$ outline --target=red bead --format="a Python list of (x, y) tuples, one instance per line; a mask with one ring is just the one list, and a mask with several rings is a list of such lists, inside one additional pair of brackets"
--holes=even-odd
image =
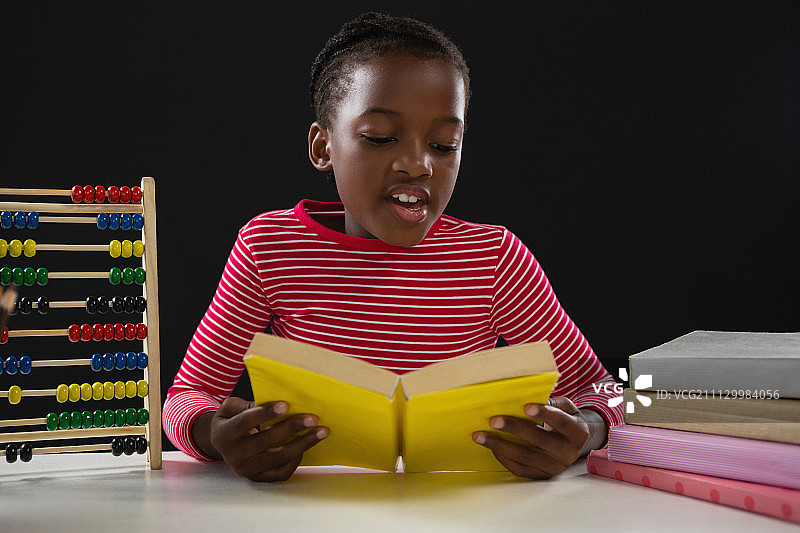
[(83, 199), (85, 203), (92, 203), (94, 200), (94, 192), (95, 192), (93, 187), (89, 185), (85, 185), (83, 189)]
[(109, 341), (114, 340), (115, 336), (115, 329), (113, 324), (105, 324), (104, 327), (104, 339), (105, 341)]
[(92, 330), (93, 328), (93, 332), (92, 339), (95, 341), (102, 341), (104, 337), (104, 328), (103, 324), (94, 324)]
[(114, 339), (118, 341), (121, 341), (125, 339), (125, 329), (124, 325), (120, 323), (116, 323), (115, 325), (114, 323), (114, 330), (115, 332)]
[(76, 324), (71, 324), (68, 329), (68, 337), (71, 342), (79, 342), (81, 337), (81, 332), (80, 327)]
[(105, 187), (101, 185), (97, 185), (96, 187), (95, 185), (95, 202), (98, 203), (102, 203), (105, 201), (106, 191)]
[(113, 186), (109, 186), (107, 190), (108, 200), (111, 203), (117, 203), (119, 200), (120, 192), (118, 187), (111, 185)]
[(130, 187), (126, 186), (122, 186), (121, 188), (120, 186), (120, 202), (123, 203), (129, 203), (131, 200), (131, 191)]
[(7, 327), (4, 327), (0, 333), (0, 344), (4, 344), (8, 342), (8, 333), (9, 331)]
[(83, 199), (83, 188), (79, 185), (75, 185), (72, 189), (71, 194), (73, 203), (81, 203)]
[(92, 326), (89, 324), (82, 324), (80, 328), (80, 337), (82, 341), (87, 342), (92, 339)]
[(136, 327), (135, 325), (131, 323), (127, 323), (125, 326), (125, 339), (128, 340), (132, 340), (136, 339)]
[(140, 187), (138, 186), (133, 186), (131, 189), (131, 202), (134, 203), (141, 203), (142, 199), (142, 191)]
[(140, 323), (136, 324), (136, 339), (139, 340), (145, 340), (147, 337), (147, 326), (143, 323)]

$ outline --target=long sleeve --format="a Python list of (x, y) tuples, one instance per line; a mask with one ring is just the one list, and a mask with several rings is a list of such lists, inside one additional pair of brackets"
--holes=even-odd
[(264, 332), (271, 319), (271, 313), (258, 277), (258, 272), (250, 250), (246, 230), (241, 230), (230, 254), (213, 300), (195, 332), (178, 373), (168, 392), (163, 413), (164, 431), (175, 446), (198, 459), (209, 460), (195, 445), (191, 438), (191, 426), (200, 414), (218, 409), (222, 401), (229, 396), (244, 369), (243, 356), (256, 332)]
[(609, 427), (623, 422), (622, 406), (610, 407), (608, 401), (612, 396), (598, 387), (604, 383), (614, 383), (613, 379), (602, 365), (581, 332), (562, 308), (544, 272), (535, 258), (525, 245), (512, 233), (505, 229), (500, 249), (495, 277), (491, 316), (492, 328), (510, 344), (518, 344), (545, 340), (549, 342), (561, 376), (552, 396), (566, 396), (580, 408), (592, 408), (601, 414)]

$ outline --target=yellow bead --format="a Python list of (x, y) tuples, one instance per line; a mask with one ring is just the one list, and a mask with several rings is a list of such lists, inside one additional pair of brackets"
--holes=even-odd
[(118, 258), (121, 254), (121, 245), (120, 241), (116, 240), (111, 240), (109, 247), (109, 253), (112, 258)]
[(127, 258), (131, 257), (132, 253), (132, 242), (129, 240), (123, 240), (121, 243), (121, 256), (125, 258)]
[(97, 400), (102, 400), (104, 396), (104, 389), (103, 384), (99, 382), (92, 383), (92, 399)]
[(26, 239), (24, 243), (24, 255), (27, 257), (31, 257), (35, 256), (36, 252), (36, 242), (32, 239)]
[(16, 385), (14, 385), (9, 388), (8, 397), (10, 404), (17, 404), (20, 402), (22, 395), (22, 391), (20, 387)]
[(137, 394), (137, 386), (136, 382), (132, 380), (125, 381), (125, 394), (127, 398), (134, 398)]
[(114, 394), (115, 390), (114, 383), (108, 381), (103, 384), (104, 389), (103, 400), (111, 400), (114, 398)]
[(86, 401), (92, 399), (93, 392), (92, 387), (89, 383), (84, 383), (80, 385), (80, 396), (81, 400)]
[(114, 397), (117, 399), (125, 399), (125, 383), (121, 381), (114, 382)]
[(144, 243), (140, 240), (135, 240), (133, 243), (133, 255), (136, 257), (140, 257), (143, 255), (144, 251)]
[(22, 250), (23, 246), (21, 241), (17, 239), (13, 239), (8, 245), (9, 253), (12, 257), (18, 257), (22, 254)]
[(2, 258), (6, 256), (8, 249), (8, 243), (4, 239), (0, 239), (0, 258)]
[(147, 382), (146, 381), (142, 379), (137, 382), (137, 392), (138, 396), (143, 398), (146, 397), (149, 391), (149, 387)]
[(76, 402), (80, 400), (81, 394), (81, 389), (80, 385), (74, 383), (69, 385), (69, 400), (72, 402)]
[(65, 384), (59, 384), (56, 390), (56, 398), (59, 403), (65, 403), (68, 399), (69, 387)]

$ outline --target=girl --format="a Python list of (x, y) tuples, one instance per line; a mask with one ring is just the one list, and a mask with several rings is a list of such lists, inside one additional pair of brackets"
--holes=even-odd
[[(311, 96), (317, 119), (310, 127), (307, 146), (312, 166), (334, 178), (341, 204), (303, 200), (292, 209), (263, 213), (241, 228), (216, 293), (193, 338), (165, 403), (164, 422), (166, 433), (176, 446), (201, 460), (223, 459), (239, 474), (254, 480), (285, 480), (296, 470), (304, 451), (324, 439), (330, 431), (314, 414), (295, 415), (260, 432), (254, 428), (288, 412), (289, 406), (280, 400), (262, 405), (229, 396), (243, 370), (242, 357), (255, 333), (270, 328), (273, 334), (326, 347), (400, 373), (456, 356), (494, 347), (500, 335), (510, 344), (548, 340), (562, 376), (548, 405), (526, 405), (527, 419), (497, 416), (488, 421), (496, 433), (477, 431), (471, 436), (476, 445), (488, 447), (502, 465), (515, 475), (546, 479), (562, 471), (583, 454), (604, 444), (609, 426), (622, 421), (621, 408), (610, 408), (598, 384), (613, 382), (578, 329), (562, 309), (534, 256), (511, 232), (500, 226), (469, 223), (442, 214), (456, 185), (470, 93), (469, 71), (457, 47), (436, 29), (413, 19), (366, 13), (345, 24), (327, 43), (312, 65)], [(504, 433), (523, 439), (524, 445), (502, 437)]]

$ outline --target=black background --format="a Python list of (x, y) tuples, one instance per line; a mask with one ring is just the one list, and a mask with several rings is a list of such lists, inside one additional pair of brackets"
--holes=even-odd
[[(333, 2), (261, 2), (33, 2), (4, 5), (0, 35), (3, 78), (2, 186), (71, 188), (73, 184), (136, 185), (142, 175), (156, 177), (163, 395), (210, 300), (239, 226), (261, 211), (291, 207), (302, 198), (336, 200), (335, 188), (308, 163), (306, 137), (313, 116), (307, 102), (308, 69), (316, 53), (343, 22), (367, 8), (420, 18), (444, 30), (461, 48), (471, 68), (473, 93), (459, 181), (447, 213), (466, 220), (506, 225), (529, 246), (545, 269), (562, 304), (614, 375), (627, 356), (695, 329), (799, 331), (798, 230), (800, 111), (800, 12), (796, 2), (550, 2), (510, 3), (352, 2), (343, 7)], [(3, 388), (13, 383), (5, 374), (0, 379)]]

